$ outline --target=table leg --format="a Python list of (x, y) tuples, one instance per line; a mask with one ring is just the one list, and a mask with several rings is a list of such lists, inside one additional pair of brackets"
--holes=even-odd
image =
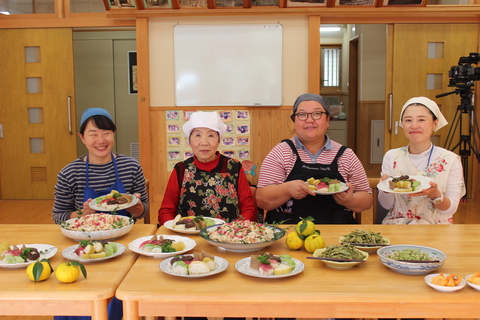
[(123, 309), (124, 313), (123, 320), (138, 320), (140, 319), (139, 314), (139, 309), (138, 302), (136, 301), (123, 301)]
[(108, 301), (105, 299), (101, 300), (98, 300), (92, 301), (92, 320), (108, 320)]

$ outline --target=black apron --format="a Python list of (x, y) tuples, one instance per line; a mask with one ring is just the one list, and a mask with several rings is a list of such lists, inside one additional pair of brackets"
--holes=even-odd
[[(356, 224), (358, 223), (353, 217), (352, 211), (336, 203), (332, 195), (317, 195), (313, 196), (309, 195), (302, 199), (296, 199), (292, 198), (278, 208), (267, 212), (266, 222), (271, 223), (285, 221), (286, 224), (296, 224), (303, 218), (310, 216), (314, 218), (314, 224)], [(321, 179), (327, 177), (331, 179), (336, 179), (345, 182), (343, 177), (338, 170), (338, 159), (348, 147), (342, 146), (335, 157), (331, 164), (316, 164), (304, 163), (301, 159), (295, 146), (289, 138), (282, 141), (288, 144), (296, 155), (297, 159), (292, 170), (285, 181), (300, 180), (305, 181), (312, 177), (316, 179)]]

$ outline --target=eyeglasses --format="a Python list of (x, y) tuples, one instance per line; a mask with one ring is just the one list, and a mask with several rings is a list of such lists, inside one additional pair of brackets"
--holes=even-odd
[(322, 118), (323, 114), (329, 115), (328, 114), (327, 112), (320, 111), (316, 111), (318, 112), (306, 113), (303, 112), (299, 113), (295, 113), (295, 115), (300, 121), (304, 121), (307, 120), (310, 114), (313, 120), (318, 120)]

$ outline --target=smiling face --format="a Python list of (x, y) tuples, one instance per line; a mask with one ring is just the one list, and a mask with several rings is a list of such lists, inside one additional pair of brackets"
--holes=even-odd
[(430, 144), (430, 139), (437, 126), (438, 120), (434, 120), (432, 112), (426, 107), (422, 105), (409, 105), (405, 110), (403, 114), (402, 120), (402, 124), (405, 136), (409, 139), (410, 143), (426, 143)]
[(204, 162), (208, 162), (214, 160), (216, 157), (216, 153), (219, 143), (219, 135), (217, 131), (207, 128), (196, 128), (192, 130), (189, 140), (190, 145), (195, 156), (199, 161)]
[[(314, 143), (319, 143), (325, 140), (325, 134), (329, 126), (329, 121), (330, 117), (324, 113), (321, 118), (322, 119), (314, 120), (311, 115), (308, 115), (307, 119), (303, 121), (299, 120), (297, 116), (295, 116), (295, 122), (294, 127), (298, 137), (303, 144)], [(325, 108), (319, 103), (315, 101), (305, 101), (300, 103), (295, 113), (298, 113), (326, 112)]]
[(97, 164), (102, 164), (111, 161), (111, 157), (110, 154), (112, 150), (115, 143), (114, 135), (114, 131), (110, 130), (105, 130), (97, 128), (94, 124), (92, 120), (89, 120), (85, 128), (84, 134), (79, 133), (79, 137), (85, 145), (88, 151), (89, 158), (89, 162)]

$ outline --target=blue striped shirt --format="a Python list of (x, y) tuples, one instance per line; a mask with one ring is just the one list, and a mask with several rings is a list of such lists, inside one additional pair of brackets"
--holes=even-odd
[[(72, 212), (76, 211), (83, 206), (84, 191), (86, 183), (86, 162), (84, 162), (85, 155), (68, 164), (62, 169), (57, 176), (57, 183), (55, 187), (55, 196), (52, 214), (53, 221), (58, 224), (69, 219)], [(148, 211), (149, 205), (149, 201), (145, 183), (145, 178), (139, 162), (134, 158), (117, 153), (116, 162), (119, 177), (127, 193), (131, 194), (138, 193), (142, 194), (140, 198), (145, 208), (144, 213), (138, 218), (142, 218)], [(89, 163), (89, 186), (98, 192), (109, 188), (115, 183), (116, 179), (114, 167), (112, 161), (100, 165)]]

